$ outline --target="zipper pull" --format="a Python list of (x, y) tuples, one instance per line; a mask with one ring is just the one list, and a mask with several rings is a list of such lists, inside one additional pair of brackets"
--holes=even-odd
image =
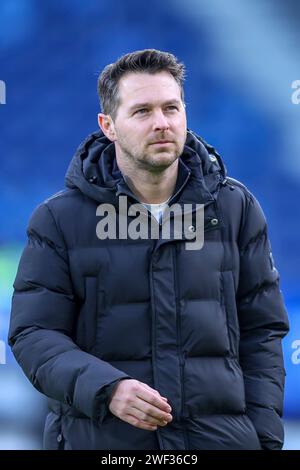
[(226, 178), (222, 181), (221, 185), (223, 186), (227, 185), (231, 191), (235, 190), (235, 187), (228, 182), (227, 178)]

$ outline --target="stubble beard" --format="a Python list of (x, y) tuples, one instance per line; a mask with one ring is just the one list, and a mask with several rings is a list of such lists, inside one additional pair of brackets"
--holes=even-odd
[[(162, 172), (172, 165), (179, 158), (183, 151), (184, 144), (180, 146), (177, 142), (174, 151), (152, 153), (152, 152), (148, 150), (152, 147), (148, 145), (142, 153), (139, 149), (130, 150), (123, 141), (118, 140), (119, 147), (123, 155), (130, 165), (134, 166), (135, 168), (153, 173), (158, 173)], [(163, 159), (159, 156), (161, 153), (168, 154), (168, 158), (164, 157)]]

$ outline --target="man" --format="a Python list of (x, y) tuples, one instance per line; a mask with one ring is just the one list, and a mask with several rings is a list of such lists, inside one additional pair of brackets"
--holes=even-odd
[[(222, 160), (215, 150), (187, 128), (183, 90), (184, 68), (172, 54), (153, 50), (144, 50), (128, 54), (105, 68), (99, 78), (99, 92), (102, 110), (98, 117), (102, 131), (90, 135), (80, 146), (71, 163), (66, 176), (67, 189), (50, 198), (37, 208), (28, 225), (28, 244), (23, 253), (15, 282), (9, 340), (16, 358), (34, 386), (49, 397), (50, 412), (46, 421), (44, 443), (46, 449), (281, 449), (283, 442), (283, 427), (281, 421), (284, 375), (281, 340), (288, 330), (287, 318), (278, 284), (278, 273), (273, 264), (264, 216), (258, 202), (241, 183), (227, 177)], [(109, 219), (115, 229), (133, 224), (134, 217), (120, 209), (121, 197), (131, 208), (138, 203), (144, 208), (144, 222), (154, 220), (159, 233), (155, 236), (110, 236)], [(204, 215), (204, 241), (199, 249), (187, 248), (188, 232), (175, 229), (175, 212), (164, 219), (165, 211), (174, 204), (191, 217), (190, 234), (199, 231), (194, 219), (201, 208)], [(173, 224), (170, 236), (161, 236), (166, 222)]]

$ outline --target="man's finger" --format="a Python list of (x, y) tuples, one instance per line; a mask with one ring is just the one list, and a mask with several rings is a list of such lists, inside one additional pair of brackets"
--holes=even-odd
[(154, 390), (149, 387), (145, 387), (139, 389), (136, 395), (139, 398), (166, 412), (171, 412), (171, 408), (167, 401), (160, 396), (157, 391)]
[(144, 386), (149, 390), (155, 393), (163, 399), (163, 400), (168, 401), (167, 397), (165, 397), (161, 396), (159, 392), (156, 390), (150, 387), (148, 384), (140, 382), (143, 386)]
[(153, 407), (139, 399), (139, 403), (136, 404), (130, 408), (129, 413), (137, 418), (142, 421), (155, 425), (164, 426), (168, 424), (168, 423), (172, 421), (172, 416), (169, 414), (158, 410), (160, 409)]
[(152, 424), (141, 421), (137, 418), (134, 416), (127, 414), (122, 419), (135, 427), (142, 429), (151, 431), (155, 431), (157, 430), (157, 426)]

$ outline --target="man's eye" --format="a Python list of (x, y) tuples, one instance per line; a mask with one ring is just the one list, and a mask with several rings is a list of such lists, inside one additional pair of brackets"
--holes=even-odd
[(137, 114), (145, 114), (149, 111), (147, 110), (149, 109), (143, 108), (138, 110), (134, 113)]
[(178, 110), (178, 107), (174, 105), (171, 105), (166, 108), (169, 112), (170, 111)]

